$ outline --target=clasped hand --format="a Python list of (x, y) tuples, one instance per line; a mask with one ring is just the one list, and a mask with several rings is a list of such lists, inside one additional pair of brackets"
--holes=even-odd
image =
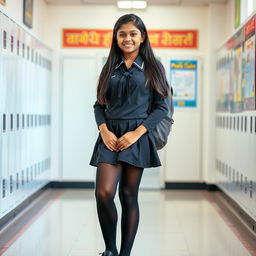
[(115, 134), (110, 131), (105, 131), (101, 133), (101, 134), (103, 141), (107, 148), (112, 151), (118, 151), (116, 152), (122, 151), (126, 149), (137, 141), (140, 137), (140, 135), (135, 131), (131, 131), (126, 133), (118, 139), (115, 135)]

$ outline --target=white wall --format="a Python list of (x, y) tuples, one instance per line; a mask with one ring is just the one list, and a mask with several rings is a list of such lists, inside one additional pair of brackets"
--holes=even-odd
[(208, 8), (208, 28), (207, 32), (208, 42), (208, 53), (205, 58), (206, 63), (208, 63), (208, 68), (204, 68), (204, 74), (206, 77), (206, 83), (203, 89), (203, 124), (202, 141), (203, 139), (202, 148), (202, 180), (211, 183), (215, 183), (215, 171), (214, 167), (215, 155), (214, 157), (215, 149), (215, 101), (216, 81), (215, 77), (216, 57), (216, 49), (219, 43), (225, 39), (226, 35), (226, 29), (221, 29), (225, 23), (226, 9), (224, 5), (220, 4), (210, 4)]

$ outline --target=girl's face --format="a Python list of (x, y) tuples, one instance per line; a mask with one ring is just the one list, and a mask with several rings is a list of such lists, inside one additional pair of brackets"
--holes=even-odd
[(140, 30), (131, 22), (129, 22), (129, 23), (121, 25), (121, 26), (117, 32), (117, 43), (119, 47), (123, 52), (124, 55), (136, 55), (136, 57), (139, 53), (140, 44), (143, 42), (144, 38), (144, 36), (142, 36)]

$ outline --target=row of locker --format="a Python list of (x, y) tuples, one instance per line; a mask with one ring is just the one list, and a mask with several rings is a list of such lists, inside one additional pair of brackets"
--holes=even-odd
[(4, 216), (12, 210), (26, 199), (32, 194), (44, 186), (49, 183), (49, 179), (51, 164), (51, 160), (49, 156), (48, 158), (16, 172), (15, 175), (13, 174), (8, 177), (1, 177), (1, 198), (0, 203), (1, 201), (0, 207), (1, 206), (0, 218)]
[[(256, 148), (256, 132), (254, 132), (256, 128), (256, 124), (254, 120), (256, 120), (256, 111), (251, 111), (240, 116), (240, 129), (229, 129), (233, 127), (234, 117), (232, 114), (217, 114), (216, 119), (219, 122), (216, 129), (216, 164), (215, 168), (216, 172), (216, 181), (219, 186), (232, 198), (254, 219), (256, 219), (256, 160), (255, 156)], [(243, 116), (243, 122), (248, 121), (247, 127), (251, 127), (245, 130), (245, 124), (242, 129), (241, 121)], [(237, 115), (235, 121), (237, 124)], [(249, 120), (253, 120), (250, 124)], [(223, 125), (219, 125), (221, 121)], [(230, 120), (232, 121), (230, 126)], [(226, 129), (222, 128), (226, 127)]]
[(218, 159), (216, 159), (216, 168), (219, 173), (223, 176), (224, 176), (225, 180), (223, 178), (222, 185), (225, 183), (225, 186), (230, 188), (228, 189), (233, 191), (235, 187), (238, 188), (246, 195), (256, 203), (255, 198), (256, 189), (255, 191), (256, 186), (255, 182), (252, 180), (248, 180), (248, 177), (243, 175), (243, 173), (241, 173), (237, 170), (236, 170), (227, 164)]
[(19, 56), (28, 61), (30, 61), (43, 68), (50, 70), (52, 69), (52, 64), (50, 60), (46, 58), (45, 58), (39, 53), (35, 51), (35, 53), (33, 48), (31, 49), (29, 45), (27, 47), (24, 42), (23, 44), (22, 42), (22, 46), (20, 49), (20, 39), (17, 39), (16, 44), (14, 42), (14, 38), (12, 35), (8, 36), (7, 32), (3, 29), (2, 42), (2, 47), (3, 51), (10, 51), (8, 52), (15, 54), (16, 52), (16, 56), (19, 57)]
[(0, 12), (0, 115), (1, 119), (0, 134), (0, 217), (4, 216), (24, 200), (47, 183), (49, 181), (51, 162), (50, 154), (51, 150), (51, 67), (51, 51), (25, 29), (21, 27), (5, 15)]
[[(254, 118), (252, 115), (247, 117), (246, 115), (237, 115), (221, 116), (221, 115), (216, 117), (216, 127), (221, 128), (227, 129), (235, 131), (245, 132), (254, 133), (256, 134), (256, 115)], [(253, 127), (254, 125), (254, 129)]]
[(47, 115), (43, 114), (21, 114), (17, 113), (16, 115), (12, 114), (9, 114), (9, 116), (4, 113), (3, 112), (2, 119), (2, 128), (3, 132), (6, 132), (7, 130), (7, 123), (9, 122), (9, 125), (10, 131), (22, 129), (35, 128), (39, 128), (42, 126), (50, 125), (50, 114)]
[(12, 54), (14, 56), (19, 57), (32, 63), (36, 65), (51, 71), (52, 67), (52, 63), (48, 56), (45, 56), (45, 48), (42, 43), (37, 40), (28, 34), (22, 29), (7, 17), (0, 12), (0, 26), (2, 27), (1, 36), (0, 34), (1, 42), (0, 48), (3, 54), (6, 53)]

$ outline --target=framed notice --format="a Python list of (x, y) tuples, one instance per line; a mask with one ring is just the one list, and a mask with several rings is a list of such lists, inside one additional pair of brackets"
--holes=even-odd
[(188, 60), (185, 59), (181, 60), (170, 60), (169, 66), (170, 70), (170, 83), (173, 88), (174, 93), (173, 98), (175, 107), (181, 107), (196, 108), (198, 104), (197, 105), (198, 77), (198, 60)]
[(240, 25), (241, 9), (241, 1), (239, 0), (234, 0), (235, 2), (235, 11), (234, 20), (234, 24), (235, 28), (238, 28)]
[(6, 0), (0, 0), (0, 4), (5, 6), (6, 4)]
[(23, 0), (23, 22), (27, 27), (32, 28), (33, 16), (33, 0)]

